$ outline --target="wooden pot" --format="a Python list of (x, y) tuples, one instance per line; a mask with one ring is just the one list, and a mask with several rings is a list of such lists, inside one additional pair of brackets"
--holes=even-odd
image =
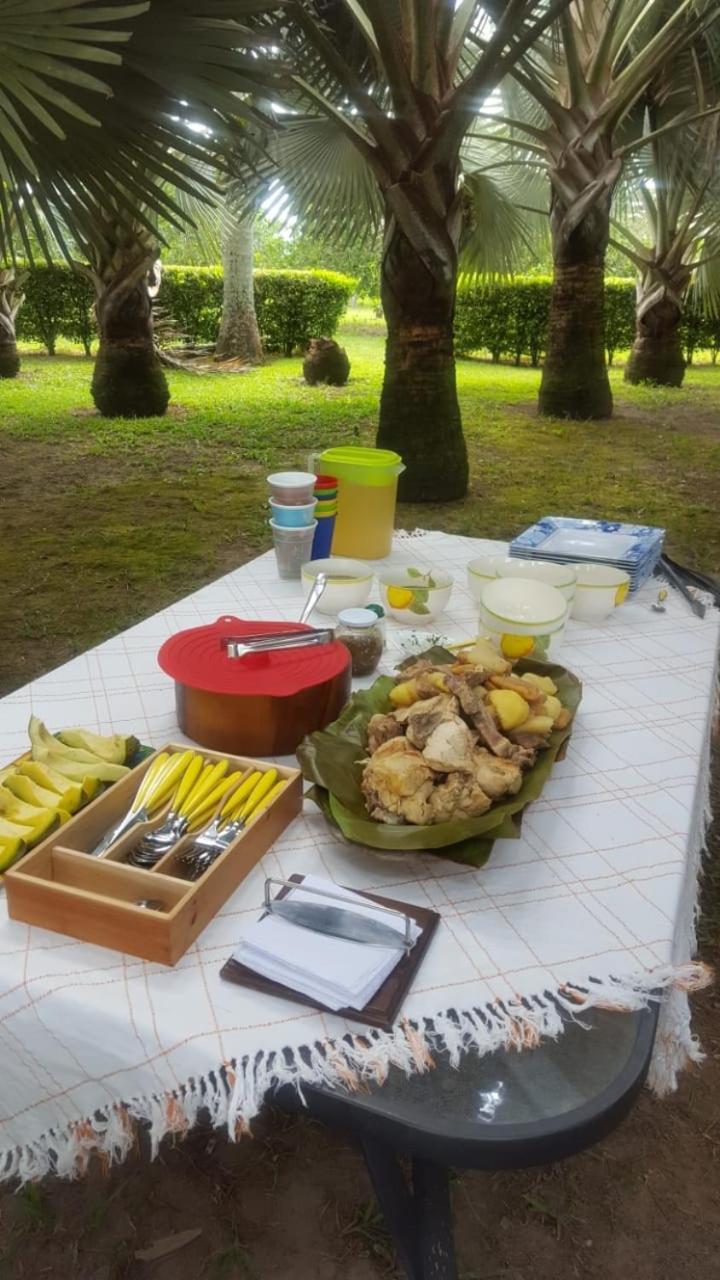
[(183, 631), (168, 639), (157, 654), (160, 667), (175, 680), (178, 721), (183, 732), (193, 741), (217, 751), (263, 757), (292, 754), (304, 737), (334, 721), (350, 697), (351, 686), (351, 657), (346, 647), (337, 640), (325, 645), (273, 651), (234, 658), (228, 655), (226, 642), (230, 637), (313, 630), (299, 623), (249, 621), (226, 615), (212, 624)]

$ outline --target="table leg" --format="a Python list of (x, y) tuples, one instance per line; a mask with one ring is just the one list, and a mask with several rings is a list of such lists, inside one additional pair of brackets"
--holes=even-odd
[(361, 1145), (373, 1186), (401, 1264), (409, 1280), (457, 1280), (448, 1176), (448, 1168), (415, 1158), (412, 1165), (412, 1191), (408, 1185), (394, 1151), (371, 1137), (361, 1137)]

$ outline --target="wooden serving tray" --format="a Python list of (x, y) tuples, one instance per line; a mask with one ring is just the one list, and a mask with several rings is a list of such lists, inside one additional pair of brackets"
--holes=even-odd
[[(122, 860), (145, 832), (163, 823), (167, 809), (155, 816), (153, 820), (126, 833), (102, 858), (91, 857), (88, 853), (107, 830), (116, 825), (129, 808), (141, 780), (159, 751), (184, 751), (188, 745), (170, 743), (148, 757), (131, 772), (91, 802), (5, 873), (9, 917), (168, 966), (176, 963), (302, 807), (302, 782), (300, 770), (199, 748), (207, 761), (229, 760), (230, 771), (252, 768), (265, 772), (273, 766), (288, 785), (211, 866), (200, 879), (192, 883), (180, 877), (175, 864), (179, 852), (195, 838), (187, 835), (150, 870), (136, 868)], [(137, 899), (155, 899), (164, 903), (164, 910), (152, 910), (137, 906)]]

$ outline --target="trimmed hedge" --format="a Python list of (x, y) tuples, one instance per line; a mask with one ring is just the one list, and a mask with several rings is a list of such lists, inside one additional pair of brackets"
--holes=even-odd
[[(312, 337), (332, 337), (357, 283), (353, 278), (330, 271), (261, 270), (254, 272), (256, 308), (264, 349), (290, 355), (296, 350), (304, 350)], [(52, 356), (59, 336), (82, 343), (87, 353), (96, 334), (92, 309), (93, 291), (89, 283), (74, 273), (69, 266), (60, 263), (32, 268), (25, 283), (26, 300), (18, 316), (18, 340), (42, 342)], [(222, 271), (220, 267), (164, 266), (159, 304), (181, 333), (193, 343), (215, 343), (222, 309)]]
[(17, 325), (17, 340), (42, 343), (50, 355), (54, 354), (58, 337), (62, 337), (82, 344), (86, 353), (90, 355), (90, 346), (97, 333), (93, 313), (94, 293), (91, 284), (65, 264), (54, 263), (35, 267), (29, 271), (24, 283), (25, 300), (18, 314)]
[[(551, 277), (520, 277), (483, 284), (461, 281), (458, 289), (455, 324), (456, 351), (460, 354), (482, 350), (488, 351), (495, 362), (505, 357), (519, 364), (524, 357), (533, 365), (539, 364), (545, 349), (551, 290)], [(633, 280), (608, 277), (605, 282), (605, 344), (610, 365), (617, 351), (631, 348), (634, 339), (635, 325), (635, 284)], [(720, 317), (711, 317), (688, 304), (681, 326), (682, 341), (687, 358), (691, 361), (694, 351), (702, 349), (709, 350), (714, 361), (720, 349)]]
[[(458, 291), (455, 328), (457, 353), (486, 350), (494, 360), (509, 359), (539, 364), (544, 354), (551, 287), (551, 277), (520, 277), (483, 284), (461, 281)], [(312, 337), (332, 337), (357, 283), (351, 277), (328, 271), (279, 269), (254, 272), (257, 317), (265, 349), (289, 354), (305, 348)], [(92, 287), (63, 263), (32, 268), (25, 282), (26, 300), (18, 316), (18, 340), (42, 342), (51, 355), (59, 337), (82, 343), (88, 353), (95, 334)], [(192, 343), (212, 344), (217, 337), (222, 307), (222, 269), (218, 266), (165, 266), (159, 301), (163, 311)], [(610, 364), (616, 352), (631, 347), (634, 335), (635, 284), (632, 280), (606, 278), (606, 348)], [(720, 317), (711, 317), (688, 305), (681, 328), (684, 351), (690, 361), (697, 350), (710, 350), (714, 362), (720, 349)]]

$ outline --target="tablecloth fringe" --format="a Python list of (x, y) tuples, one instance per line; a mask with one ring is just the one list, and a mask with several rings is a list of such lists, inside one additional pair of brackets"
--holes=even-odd
[[(690, 830), (682, 897), (678, 912), (672, 960), (678, 965), (686, 962), (696, 953), (704, 854), (707, 850), (707, 838), (713, 819), (711, 799), (712, 741), (717, 729), (717, 719), (720, 708), (720, 653), (716, 660), (714, 676), (714, 696), (710, 699), (701, 769), (697, 784), (699, 801), (693, 808), (694, 820)], [(648, 1079), (651, 1089), (659, 1096), (665, 1096), (677, 1087), (678, 1076), (690, 1062), (700, 1063), (704, 1056), (699, 1040), (692, 1030), (690, 1006), (687, 993), (680, 984), (670, 990), (661, 1007), (655, 1044)]]
[(444, 1051), (455, 1068), (466, 1053), (486, 1054), (499, 1049), (521, 1051), (561, 1035), (569, 1019), (582, 1024), (583, 1014), (596, 1007), (627, 1013), (640, 1010), (667, 993), (663, 1009), (672, 1008), (672, 1017), (665, 1017), (653, 1064), (652, 1085), (658, 1093), (668, 1092), (683, 1064), (702, 1056), (686, 1020), (687, 992), (700, 989), (712, 980), (708, 966), (693, 962), (622, 979), (590, 980), (583, 986), (567, 983), (560, 988), (463, 1010), (451, 1009), (418, 1023), (404, 1018), (390, 1034), (372, 1029), (350, 1033), (339, 1039), (271, 1052), (224, 1063), (208, 1076), (192, 1080), (175, 1092), (134, 1099), (126, 1104), (108, 1102), (93, 1114), (62, 1129), (54, 1129), (23, 1148), (0, 1151), (0, 1181), (30, 1182), (51, 1174), (66, 1178), (81, 1177), (94, 1157), (107, 1167), (124, 1159), (137, 1144), (139, 1122), (148, 1129), (152, 1159), (157, 1155), (161, 1141), (169, 1134), (184, 1135), (207, 1113), (213, 1126), (226, 1128), (232, 1141), (246, 1134), (269, 1093), (287, 1084), (296, 1088), (302, 1098), (305, 1085), (325, 1085), (357, 1091), (382, 1083), (392, 1066), (410, 1075), (432, 1070), (436, 1053)]

